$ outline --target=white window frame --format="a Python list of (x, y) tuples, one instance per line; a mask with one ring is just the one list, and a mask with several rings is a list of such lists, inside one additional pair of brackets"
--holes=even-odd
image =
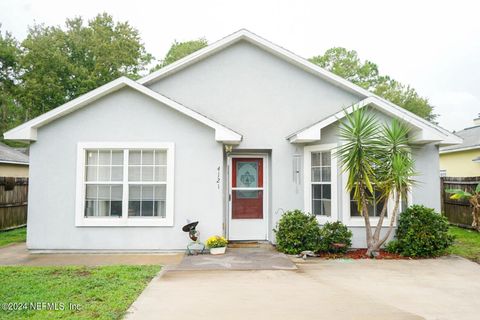
[[(170, 142), (79, 142), (77, 145), (77, 170), (76, 193), (75, 222), (75, 226), (80, 227), (98, 226), (105, 227), (130, 227), (173, 226), (174, 218), (174, 143)], [(118, 218), (114, 217), (85, 217), (84, 209), (85, 207), (85, 193), (86, 189), (85, 176), (85, 152), (90, 149), (128, 150), (124, 153), (123, 178), (122, 216)], [(143, 150), (166, 150), (167, 154), (166, 198), (166, 217), (128, 217), (128, 197), (129, 193), (128, 168), (128, 151), (132, 149)]]
[(328, 222), (334, 222), (338, 220), (338, 209), (337, 186), (338, 166), (336, 157), (334, 156), (335, 148), (339, 145), (335, 144), (324, 144), (320, 145), (304, 146), (304, 207), (306, 212), (312, 213), (312, 202), (311, 159), (311, 154), (315, 152), (331, 152), (331, 217), (316, 215), (316, 217), (320, 224)]
[[(341, 177), (342, 181), (343, 199), (342, 203), (343, 221), (347, 226), (354, 227), (364, 227), (365, 225), (364, 216), (351, 216), (350, 203), (350, 194), (347, 190), (346, 186), (348, 181), (348, 172), (342, 172)], [(394, 200), (393, 196), (388, 197), (387, 210), (387, 215), (384, 219), (382, 225), (384, 227), (388, 227), (390, 224), (390, 218), (392, 217), (394, 204)], [(379, 221), (379, 217), (374, 217), (370, 217), (371, 226), (375, 227)], [(411, 190), (407, 193), (408, 201), (407, 199), (408, 205), (412, 205), (412, 195)], [(399, 214), (398, 213), (394, 223), (396, 227)], [(400, 207), (399, 212), (400, 214), (402, 208)], [(400, 198), (400, 206), (402, 202)]]

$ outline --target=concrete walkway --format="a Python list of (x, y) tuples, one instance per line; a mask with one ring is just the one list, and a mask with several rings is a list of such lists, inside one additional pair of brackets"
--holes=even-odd
[(299, 270), (293, 271), (256, 270), (250, 271), (168, 271), (154, 279), (131, 307), (126, 317), (128, 319), (281, 319), (432, 319), (479, 319), (480, 291), (480, 265), (461, 258), (450, 257), (430, 260), (405, 260), (397, 261), (379, 260), (326, 260), (314, 259), (298, 263)]
[(210, 254), (191, 256), (185, 256), (181, 263), (175, 267), (175, 271), (189, 271), (224, 270), (293, 270), (297, 269), (296, 265), (284, 254), (277, 251), (270, 245), (260, 246), (262, 247), (233, 248), (229, 247), (225, 255), (210, 255)]
[(125, 264), (126, 265), (148, 265), (157, 264), (165, 266), (174, 266), (181, 262), (184, 253), (174, 253), (170, 254), (160, 253), (112, 253), (108, 254), (100, 253), (30, 253), (26, 248), (25, 243), (19, 243), (10, 245), (0, 248), (0, 265), (17, 265), (40, 266), (80, 265), (92, 266)]

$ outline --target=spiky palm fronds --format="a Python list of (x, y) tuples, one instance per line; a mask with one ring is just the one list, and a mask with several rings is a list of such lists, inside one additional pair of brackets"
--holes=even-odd
[(354, 198), (357, 202), (359, 207), (359, 211), (363, 213), (363, 208), (367, 205), (369, 200), (365, 197), (367, 189), (373, 195), (373, 185), (375, 182), (375, 168), (379, 166), (379, 159), (378, 155), (381, 150), (378, 139), (379, 126), (373, 114), (369, 114), (365, 108), (355, 110), (350, 114), (346, 113), (345, 119), (341, 124), (339, 130), (339, 135), (342, 143), (335, 153), (341, 164), (343, 171), (348, 173), (347, 187), (348, 191), (354, 190)]

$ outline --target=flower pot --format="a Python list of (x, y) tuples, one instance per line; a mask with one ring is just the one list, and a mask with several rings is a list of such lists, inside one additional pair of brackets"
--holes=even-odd
[(210, 252), (212, 255), (216, 255), (225, 254), (226, 248), (227, 247), (220, 247), (216, 248), (210, 248)]

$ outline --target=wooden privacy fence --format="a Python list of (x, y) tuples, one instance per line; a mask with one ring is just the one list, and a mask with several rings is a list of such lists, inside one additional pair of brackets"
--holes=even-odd
[(0, 230), (4, 230), (24, 225), (27, 223), (27, 209), (28, 187), (28, 178), (0, 177)]
[(446, 189), (461, 189), (470, 192), (474, 192), (475, 188), (480, 181), (480, 177), (441, 177), (441, 183), (442, 211), (449, 221), (450, 223), (461, 226), (467, 227), (471, 227), (472, 221), (472, 209), (469, 204), (468, 200), (454, 200), (450, 199), (451, 194), (445, 192)]

